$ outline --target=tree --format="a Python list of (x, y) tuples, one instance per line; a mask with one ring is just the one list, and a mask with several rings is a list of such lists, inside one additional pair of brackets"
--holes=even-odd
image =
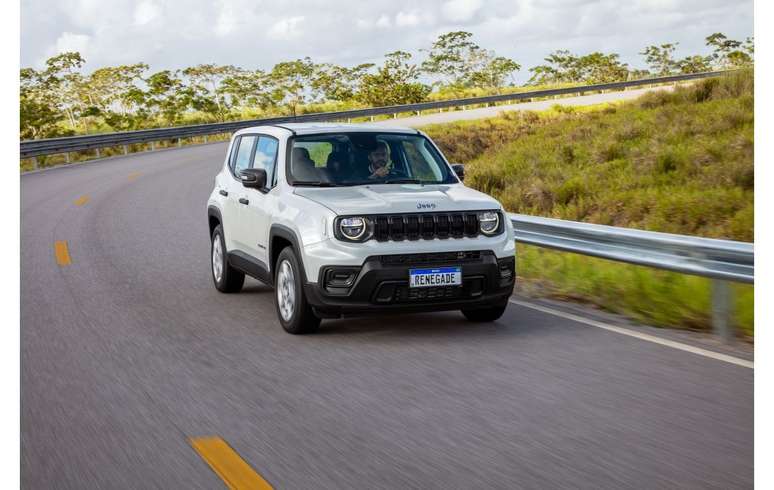
[(681, 73), (685, 74), (692, 73), (698, 73), (710, 71), (712, 70), (711, 62), (711, 58), (707, 56), (694, 55), (692, 56), (688, 56), (682, 59), (677, 62), (677, 67)]
[(181, 74), (188, 78), (188, 85), (190, 96), (190, 104), (193, 109), (209, 114), (221, 121), (225, 121), (230, 109), (228, 97), (221, 88), (223, 80), (233, 75), (237, 69), (231, 65), (221, 66), (210, 64), (202, 64), (184, 69)]
[(52, 91), (68, 118), (71, 128), (75, 130), (80, 113), (84, 107), (82, 96), (85, 81), (79, 71), (85, 61), (78, 52), (65, 52), (46, 60), (46, 68), (42, 74), (44, 84)]
[(177, 71), (163, 70), (149, 76), (146, 80), (148, 88), (143, 97), (143, 102), (148, 111), (153, 114), (161, 116), (165, 122), (171, 125), (176, 123), (188, 107), (192, 97), (191, 91), (183, 83)]
[(271, 97), (270, 91), (271, 85), (269, 78), (262, 70), (258, 70), (250, 71), (241, 69), (237, 69), (221, 82), (221, 91), (230, 98), (232, 106), (242, 107), (251, 106), (258, 106), (264, 109), (275, 104)]
[(143, 121), (145, 114), (141, 111), (143, 99), (141, 95), (142, 91), (137, 87), (137, 83), (143, 80), (143, 73), (148, 70), (148, 65), (143, 63), (128, 65), (123, 65), (115, 67), (106, 67), (95, 70), (85, 81), (85, 96), (89, 105), (88, 112), (92, 114), (101, 116), (108, 125), (115, 129), (136, 129)]
[(644, 56), (647, 63), (654, 74), (662, 76), (670, 75), (676, 71), (678, 67), (678, 63), (674, 59), (673, 54), (676, 48), (679, 43), (666, 43), (659, 46), (653, 45), (646, 47), (644, 51), (640, 54)]
[(722, 33), (717, 32), (712, 34), (705, 39), (706, 45), (713, 48), (713, 52), (710, 56), (714, 65), (720, 69), (729, 69), (738, 68), (749, 65), (753, 62), (754, 47), (753, 38), (747, 38), (744, 43), (740, 41), (729, 39)]
[(462, 87), (500, 87), (511, 74), (521, 68), (519, 64), (512, 60), (502, 57), (496, 57), (493, 52), (483, 49), (471, 40), (472, 33), (464, 31), (455, 31), (440, 35), (429, 50), (428, 57), (421, 65), (421, 71), (428, 74), (444, 77), (447, 85)]
[(546, 57), (547, 64), (534, 67), (530, 69), (533, 74), (527, 84), (536, 85), (559, 83), (603, 83), (626, 80), (630, 74), (627, 65), (618, 61), (619, 55), (614, 53), (606, 54), (595, 52), (579, 57), (566, 50), (558, 50)]
[(362, 64), (350, 68), (328, 63), (316, 65), (311, 82), (311, 88), (313, 92), (319, 94), (326, 100), (343, 101), (350, 100), (354, 97), (358, 90), (361, 79), (369, 70), (373, 68), (374, 64), (370, 63)]
[(430, 86), (418, 82), (419, 74), (419, 68), (415, 65), (410, 63), (411, 54), (403, 51), (396, 51), (385, 55), (385, 63), (373, 74), (368, 73), (363, 75), (356, 98), (362, 102), (374, 106), (380, 106), (422, 102), (431, 90)]
[(40, 72), (30, 68), (22, 68), (20, 72), (20, 139), (30, 139), (60, 136), (65, 134), (59, 124), (65, 117), (55, 93), (55, 88), (44, 72)]
[(294, 116), (297, 114), (297, 107), (306, 102), (307, 89), (311, 86), (311, 81), (316, 67), (309, 57), (287, 62), (282, 62), (275, 65), (269, 75), (269, 79), (271, 84), (271, 99), (278, 104), (284, 104), (290, 109), (290, 113)]

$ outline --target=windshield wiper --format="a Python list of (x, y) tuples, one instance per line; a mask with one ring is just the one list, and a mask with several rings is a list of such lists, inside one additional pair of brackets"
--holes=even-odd
[(339, 184), (330, 182), (312, 181), (294, 181), (293, 184), (295, 186), (306, 186), (329, 187), (336, 187), (340, 186)]
[(387, 179), (383, 181), (379, 182), (374, 183), (393, 184), (420, 184), (423, 182), (418, 179), (404, 178), (396, 178), (394, 179)]

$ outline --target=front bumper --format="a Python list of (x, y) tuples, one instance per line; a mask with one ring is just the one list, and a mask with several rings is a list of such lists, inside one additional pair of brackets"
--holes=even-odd
[[(382, 255), (368, 257), (361, 267), (347, 266), (321, 266), (317, 283), (306, 283), (305, 288), (306, 298), (317, 314), (323, 317), (337, 317), (341, 315), (392, 312), (411, 312), (455, 310), (499, 305), (506, 301), (513, 291), (515, 276), (515, 257), (499, 258), (491, 251), (467, 251), (418, 254)], [(439, 267), (459, 265), (462, 269), (462, 286), (443, 286), (423, 288), (408, 288), (409, 269), (423, 267)], [(345, 278), (350, 272), (353, 276), (350, 285), (345, 286), (330, 279), (335, 276)]]

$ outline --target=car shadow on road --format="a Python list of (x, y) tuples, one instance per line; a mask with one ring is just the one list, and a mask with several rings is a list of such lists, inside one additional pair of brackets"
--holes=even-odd
[(515, 308), (510, 308), (498, 321), (490, 323), (477, 323), (468, 321), (460, 312), (448, 312), (405, 314), (390, 314), (375, 316), (362, 316), (323, 320), (321, 327), (315, 335), (326, 336), (368, 334), (405, 338), (494, 337), (510, 337), (516, 335), (528, 335), (539, 327), (533, 322), (523, 322)]

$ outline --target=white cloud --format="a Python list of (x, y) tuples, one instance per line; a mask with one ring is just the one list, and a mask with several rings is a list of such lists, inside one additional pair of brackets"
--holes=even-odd
[(389, 16), (385, 14), (383, 14), (375, 21), (375, 26), (381, 28), (387, 28), (391, 27), (391, 21)]
[(270, 39), (279, 40), (287, 40), (299, 37), (301, 34), (301, 24), (304, 23), (305, 17), (303, 16), (294, 16), (296, 17), (285, 18), (275, 23), (269, 30), (267, 35)]
[(51, 50), (50, 48), (49, 56), (69, 51), (76, 51), (83, 53), (88, 52), (90, 47), (91, 36), (84, 34), (79, 34), (68, 32), (63, 32), (55, 42)]
[(415, 12), (405, 12), (401, 11), (396, 14), (395, 18), (395, 22), (396, 26), (402, 27), (406, 27), (415, 26), (423, 22), (419, 15)]
[(443, 5), (442, 12), (447, 19), (454, 22), (465, 22), (471, 20), (476, 13), (478, 12), (482, 5), (482, 0), (450, 0)]
[(703, 37), (720, 31), (737, 40), (753, 34), (753, 0), (628, 0), (486, 0), (368, 0), (286, 0), (278, 3), (265, 0), (105, 0), (23, 0), (21, 7), (21, 65), (41, 68), (46, 58), (65, 50), (79, 50), (86, 60), (86, 73), (101, 66), (147, 62), (153, 71), (179, 68), (205, 63), (233, 64), (247, 68), (270, 69), (276, 62), (309, 56), (314, 60), (350, 65), (366, 62), (381, 63), (384, 54), (396, 50), (409, 51), (420, 62), (425, 55), (418, 50), (429, 47), (439, 34), (455, 30), (472, 31), (475, 43), (513, 59), (525, 66), (516, 79), (527, 80), (529, 67), (542, 63), (543, 58), (556, 49), (568, 49), (579, 54), (597, 51), (620, 53), (622, 61), (641, 68), (644, 64), (640, 53), (646, 45), (668, 42), (680, 42), (676, 56), (707, 53)]
[(144, 0), (137, 5), (134, 12), (134, 23), (137, 25), (144, 25), (149, 23), (158, 18), (161, 11), (158, 5), (157, 5), (151, 0)]

